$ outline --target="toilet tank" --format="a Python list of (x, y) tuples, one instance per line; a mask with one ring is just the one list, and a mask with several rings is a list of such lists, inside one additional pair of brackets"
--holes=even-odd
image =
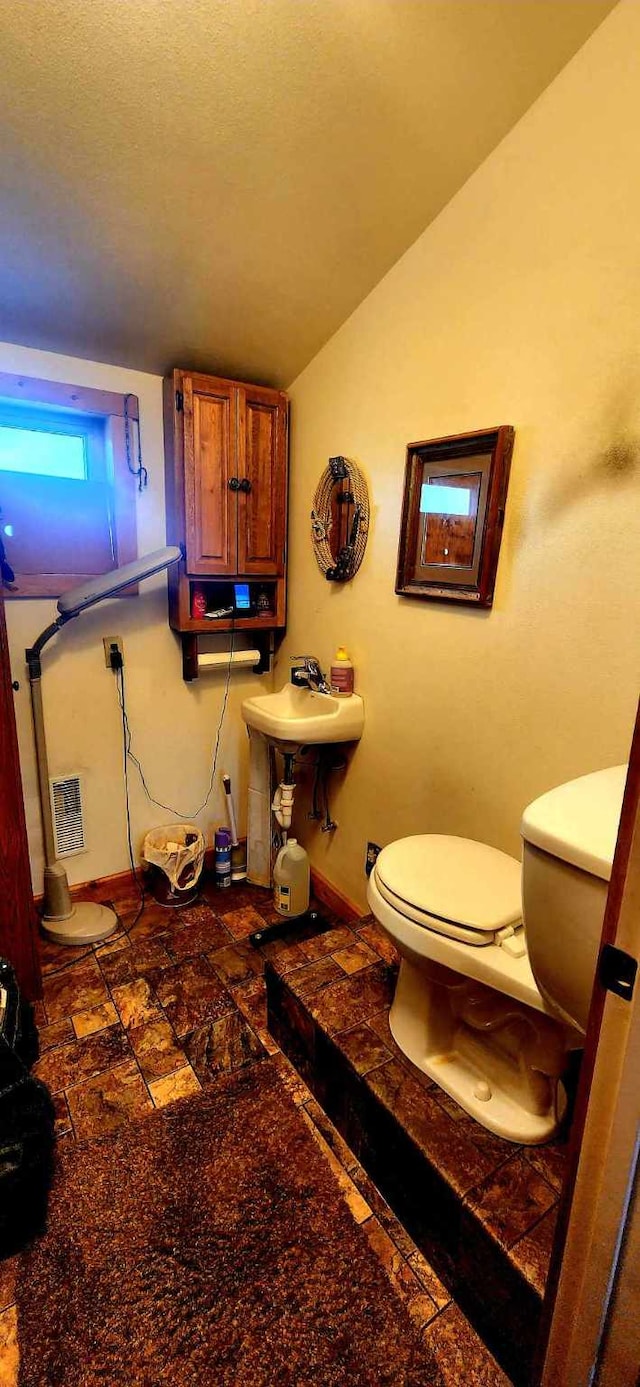
[(621, 811), (627, 768), (626, 764), (586, 775), (549, 791), (528, 806), (522, 818), (523, 856), (523, 913), (531, 968), (541, 992), (562, 1018), (585, 1031)]

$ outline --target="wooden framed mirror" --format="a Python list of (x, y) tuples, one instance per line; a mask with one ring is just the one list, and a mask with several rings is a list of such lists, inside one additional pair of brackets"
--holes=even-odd
[(317, 563), (327, 580), (341, 582), (350, 580), (358, 570), (364, 556), (369, 526), (369, 499), (366, 481), (356, 463), (342, 455), (330, 459), (321, 477), (314, 497), (311, 519), (312, 540)]
[(444, 599), (488, 608), (492, 604), (504, 515), (514, 432), (513, 427), (505, 425), (491, 429), (408, 445), (396, 584), (396, 593), (412, 597)]

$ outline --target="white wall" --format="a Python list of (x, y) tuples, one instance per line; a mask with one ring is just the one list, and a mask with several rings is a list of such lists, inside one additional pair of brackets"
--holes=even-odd
[[(123, 871), (128, 865), (122, 761), (122, 738), (114, 675), (104, 665), (102, 634), (123, 635), (128, 711), (134, 746), (153, 796), (187, 815), (204, 800), (209, 782), (213, 745), (222, 705), (226, 672), (208, 674), (190, 685), (182, 682), (179, 640), (168, 627), (165, 576), (143, 583), (138, 598), (114, 599), (81, 616), (56, 637), (43, 653), (43, 690), (51, 775), (83, 772), (88, 852), (67, 859), (69, 880), (74, 883)], [(144, 462), (149, 472), (148, 489), (137, 497), (138, 550), (141, 555), (165, 543), (162, 387), (161, 377), (0, 343), (0, 370), (137, 395), (139, 399)], [(23, 651), (56, 615), (54, 601), (21, 599), (5, 602), (13, 678), (20, 680), (16, 709), (34, 888), (41, 890), (42, 850), (28, 684)], [(196, 820), (210, 840), (212, 826), (226, 819), (220, 772), (227, 769), (232, 778), (240, 829), (244, 832), (247, 770), (246, 734), (238, 709), (242, 698), (262, 684), (270, 688), (270, 677), (259, 681), (251, 672), (233, 671), (213, 793), (207, 807)], [(130, 769), (133, 840), (136, 851), (149, 827), (175, 820), (176, 815), (148, 803), (135, 768)], [(205, 648), (225, 648), (225, 637), (211, 638)]]
[[(332, 806), (340, 827), (332, 840), (299, 824), (317, 866), (354, 900), (364, 901), (363, 853), (367, 837), (383, 843), (409, 833), (439, 831), (476, 837), (518, 854), (520, 812), (530, 800), (555, 783), (627, 758), (640, 674), (640, 182), (638, 175), (640, 4), (624, 0), (523, 119), (295, 382), (292, 394), (292, 471), (289, 629), (277, 673), (284, 674), (288, 654), (305, 647), (328, 665), (338, 642), (347, 643), (357, 668), (356, 687), (366, 700), (366, 730)], [(501, 424), (515, 425), (516, 440), (494, 608), (488, 613), (395, 597), (394, 582), (406, 443)], [(369, 480), (374, 515), (365, 562), (353, 583), (329, 586), (316, 569), (309, 536), (309, 512), (319, 473), (334, 453), (357, 459)]]

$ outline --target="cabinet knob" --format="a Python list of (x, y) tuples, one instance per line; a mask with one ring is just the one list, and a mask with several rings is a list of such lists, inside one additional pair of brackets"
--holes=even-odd
[(233, 491), (237, 491), (241, 488), (241, 483), (237, 477), (231, 477), (228, 482), (228, 487)]
[(244, 478), (239, 481), (239, 489), (244, 493), (249, 493), (251, 490), (251, 482), (248, 478)]

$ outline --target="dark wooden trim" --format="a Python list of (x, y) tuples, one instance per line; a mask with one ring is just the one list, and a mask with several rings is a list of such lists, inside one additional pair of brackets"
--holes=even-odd
[[(94, 574), (52, 573), (22, 575), (16, 573), (16, 582), (20, 585), (18, 590), (5, 589), (4, 596), (7, 601), (37, 598), (56, 598), (74, 587), (92, 580), (98, 575)], [(133, 586), (116, 595), (118, 597), (135, 595), (138, 589)]]
[(315, 868), (311, 866), (311, 885), (313, 894), (322, 905), (348, 923), (352, 923), (362, 918), (364, 912)]
[[(113, 895), (114, 900), (130, 891), (135, 894), (137, 888), (133, 874), (129, 868), (128, 870), (115, 874), (77, 884), (70, 888), (72, 900), (87, 900), (99, 903)], [(42, 905), (43, 895), (36, 895), (35, 902), (38, 907)]]
[(185, 682), (191, 682), (198, 679), (198, 643), (196, 635), (188, 633), (181, 633), (182, 659), (182, 677)]
[(7, 957), (15, 970), (21, 990), (26, 998), (33, 1000), (42, 995), (41, 971), (37, 946), (37, 926), (32, 894), (27, 837), (14, 708), (14, 696), (2, 593), (0, 589), (0, 955)]
[[(123, 872), (97, 879), (93, 879), (71, 887), (72, 899), (87, 899), (99, 902), (112, 896), (115, 900), (120, 895), (129, 891), (135, 892), (136, 888), (134, 877), (130, 869)], [(329, 910), (350, 923), (362, 918), (363, 914), (362, 910), (312, 866), (311, 871), (311, 884), (314, 896)], [(205, 853), (204, 871), (214, 870), (215, 860), (213, 848), (208, 848)], [(41, 904), (43, 896), (36, 896), (36, 903)], [(241, 837), (239, 841), (244, 844), (245, 839)]]
[[(124, 394), (115, 392), (68, 384), (4, 372), (0, 372), (0, 398), (26, 400), (39, 404), (70, 408), (82, 413), (90, 413), (106, 416), (110, 415), (124, 417)], [(129, 394), (128, 414), (130, 419), (137, 421), (139, 417), (139, 402), (137, 396)]]
[(183, 379), (187, 377), (191, 380), (194, 390), (205, 393), (229, 386), (242, 390), (247, 389), (262, 396), (266, 402), (275, 403), (288, 400), (286, 393), (274, 387), (235, 379), (227, 377), (219, 377), (200, 372), (194, 372), (181, 368), (175, 368), (172, 374), (165, 379), (171, 380), (179, 377)]
[[(99, 903), (109, 899), (117, 900), (130, 892), (135, 895), (138, 889), (134, 875), (130, 868), (119, 873), (91, 879), (70, 887), (72, 900), (87, 900)], [(215, 867), (215, 856), (213, 847), (208, 847), (205, 852), (204, 867), (205, 872), (213, 871)], [(43, 895), (37, 895), (34, 900), (37, 906), (42, 905)], [(246, 838), (240, 836), (239, 842), (246, 845)], [(138, 870), (144, 872), (146, 867), (142, 863)]]
[[(117, 567), (135, 559), (138, 553), (137, 538), (136, 505), (135, 501), (137, 480), (128, 468), (124, 418), (114, 414), (106, 418), (105, 438), (107, 449), (110, 450), (113, 469), (114, 526)], [(133, 454), (133, 440), (129, 442)], [(130, 596), (133, 589), (127, 591)]]
[[(490, 607), (492, 603), (504, 519), (507, 489), (514, 438), (514, 428), (504, 425), (492, 429), (409, 444), (407, 448), (395, 591), (398, 595), (416, 598), (445, 600), (481, 607)], [(471, 571), (465, 582), (456, 578), (456, 568), (440, 565), (441, 571), (426, 579), (415, 577), (416, 555), (419, 535), (421, 478), (424, 464), (450, 464), (462, 459), (472, 459), (491, 453), (491, 460), (484, 514), (478, 513), (478, 524), (482, 529), (476, 581), (471, 581)]]

